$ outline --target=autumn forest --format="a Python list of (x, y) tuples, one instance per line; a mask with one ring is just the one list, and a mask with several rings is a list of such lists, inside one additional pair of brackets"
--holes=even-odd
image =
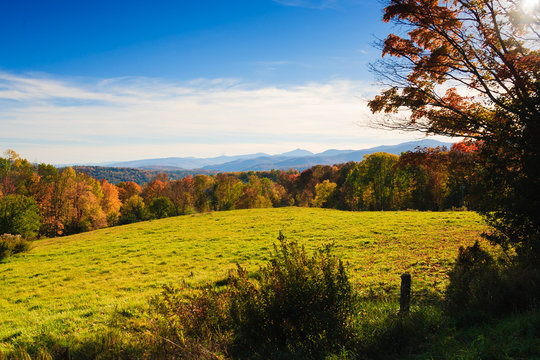
[(480, 203), (476, 195), (480, 184), (474, 179), (475, 149), (473, 144), (459, 143), (450, 148), (426, 148), (404, 153), (400, 156), (384, 153), (368, 154), (361, 163), (352, 162), (330, 166), (315, 166), (302, 172), (293, 169), (286, 171), (246, 172), (188, 176), (177, 180), (169, 180), (166, 174), (159, 174), (142, 186), (132, 181), (112, 184), (103, 179), (96, 179), (70, 168), (59, 168), (45, 164), (35, 165), (20, 157), (13, 151), (6, 151), (6, 157), (0, 159), (0, 232), (20, 235), (29, 238), (67, 235), (112, 226), (165, 217), (211, 211), (290, 206), (334, 208), (344, 210), (443, 210), (461, 208), (476, 209)]

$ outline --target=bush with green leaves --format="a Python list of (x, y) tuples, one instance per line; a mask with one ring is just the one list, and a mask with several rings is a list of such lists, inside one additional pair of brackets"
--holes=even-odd
[(537, 268), (520, 263), (509, 263), (495, 259), (476, 242), (474, 245), (464, 248), (460, 248), (458, 257), (453, 269), (449, 273), (450, 282), (446, 291), (446, 308), (449, 314), (456, 318), (460, 324), (468, 324), (491, 319), (495, 316), (504, 315), (513, 312), (528, 310), (537, 306), (537, 301), (540, 297), (540, 273)]
[(453, 268), (449, 273), (450, 281), (446, 291), (446, 306), (448, 313), (462, 321), (468, 321), (473, 322), (485, 318), (498, 307), (501, 284), (501, 280), (498, 267), (495, 259), (476, 242), (473, 246), (465, 247), (461, 247), (455, 264)]
[(340, 352), (354, 343), (354, 322), (358, 302), (342, 262), (331, 255), (331, 246), (325, 247), (312, 256), (308, 256), (304, 248), (293, 242), (289, 242), (280, 234), (280, 243), (275, 246), (270, 263), (251, 276), (240, 266), (227, 278), (225, 289), (207, 288), (186, 300), (179, 289), (166, 287), (163, 294), (153, 300), (154, 309), (157, 315), (151, 322), (149, 332), (158, 356), (165, 357), (175, 353), (184, 358), (212, 358), (218, 354), (224, 354), (237, 358), (323, 358), (328, 354)]
[(341, 261), (331, 255), (331, 246), (326, 246), (311, 257), (295, 242), (287, 242), (280, 233), (280, 243), (274, 247), (274, 252), (268, 265), (260, 269), (259, 278), (254, 282), (249, 280), (247, 272), (239, 267), (236, 275), (230, 278), (231, 315), (234, 326), (234, 350), (242, 357), (254, 357), (267, 358), (269, 354), (307, 358), (319, 358), (330, 352), (338, 351), (352, 342), (353, 336), (352, 320), (356, 311), (356, 296)]
[(8, 195), (0, 198), (0, 234), (8, 233), (9, 234), (20, 235), (25, 238), (32, 238), (36, 236), (40, 227), (40, 221), (39, 210), (36, 201), (32, 198), (21, 195)]
[(19, 235), (4, 234), (0, 236), (0, 261), (12, 255), (19, 253), (26, 252), (30, 250), (30, 242), (26, 240)]

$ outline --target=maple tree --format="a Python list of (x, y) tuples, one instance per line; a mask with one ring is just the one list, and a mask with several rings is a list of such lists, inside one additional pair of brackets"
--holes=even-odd
[(119, 198), (119, 188), (114, 185), (109, 183), (107, 180), (103, 179), (100, 183), (103, 196), (101, 199), (101, 206), (103, 211), (106, 215), (107, 223), (110, 226), (116, 224), (118, 219), (119, 213), (122, 203)]
[(156, 177), (143, 188), (141, 195), (145, 201), (146, 204), (148, 204), (155, 198), (162, 197), (166, 196), (168, 192), (169, 182), (167, 178), (158, 178)]
[(132, 181), (127, 181), (129, 182), (121, 182), (116, 185), (118, 189), (119, 193), (119, 198), (122, 203), (124, 203), (130, 198), (136, 195), (140, 195), (142, 193), (142, 189), (141, 186), (136, 183)]
[(103, 197), (103, 193), (100, 183), (96, 180), (82, 173), (78, 173), (71, 168), (66, 168), (61, 174), (59, 179), (61, 195), (62, 220), (64, 227), (64, 233), (68, 234), (97, 229), (107, 225), (106, 215), (101, 206), (101, 201)]
[(195, 189), (194, 180), (192, 176), (187, 176), (185, 178), (171, 182), (169, 186), (168, 196), (172, 201), (175, 208), (176, 214), (186, 214), (194, 212), (196, 199), (195, 196)]
[(461, 137), (477, 140), (483, 169), (482, 175), (484, 187), (483, 213), (494, 231), (487, 237), (507, 250), (516, 249), (519, 258), (536, 264), (540, 263), (540, 149), (540, 5), (530, 1), (504, 0), (391, 0), (385, 10), (383, 21), (396, 23), (402, 33), (389, 35), (381, 44), (383, 59), (371, 66), (388, 88), (368, 102), (372, 112), (387, 114), (380, 119), (380, 125), (390, 128)]

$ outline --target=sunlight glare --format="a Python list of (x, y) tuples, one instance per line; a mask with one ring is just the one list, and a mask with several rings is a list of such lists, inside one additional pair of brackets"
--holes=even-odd
[(521, 2), (521, 6), (524, 12), (531, 12), (539, 8), (539, 5), (540, 1), (538, 0), (522, 0)]

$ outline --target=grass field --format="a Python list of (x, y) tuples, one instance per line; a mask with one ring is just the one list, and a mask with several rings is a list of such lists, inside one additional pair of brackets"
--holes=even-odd
[(105, 229), (66, 237), (35, 241), (32, 251), (0, 263), (0, 349), (9, 349), (15, 344), (29, 341), (38, 335), (82, 339), (105, 328), (108, 320), (115, 310), (127, 310), (146, 304), (150, 296), (159, 292), (164, 284), (187, 282), (194, 285), (222, 280), (237, 262), (253, 271), (266, 261), (280, 229), (289, 240), (297, 240), (310, 251), (330, 242), (335, 242), (335, 254), (346, 261), (353, 282), (360, 291), (392, 292), (398, 289), (400, 274), (410, 272), (413, 278), (413, 292), (442, 290), (446, 283), (446, 273), (456, 256), (459, 247), (473, 242), (485, 228), (478, 215), (468, 212), (354, 212), (308, 208), (278, 208), (218, 212), (171, 218)]

